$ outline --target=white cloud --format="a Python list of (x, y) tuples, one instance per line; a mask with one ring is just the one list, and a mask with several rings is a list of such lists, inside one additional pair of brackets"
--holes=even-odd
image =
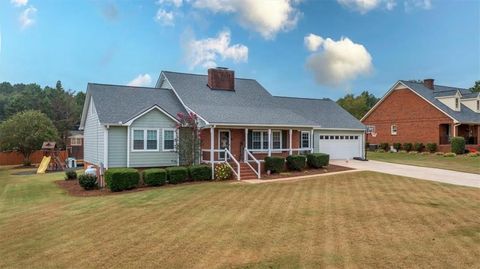
[(387, 0), (385, 6), (386, 9), (390, 11), (394, 9), (397, 4), (395, 0)]
[(409, 12), (415, 9), (423, 9), (428, 10), (432, 8), (432, 5), (431, 0), (406, 0), (404, 3), (405, 11), (408, 12)]
[(37, 11), (37, 9), (33, 6), (31, 6), (27, 8), (20, 14), (19, 19), (20, 24), (23, 29), (24, 29), (34, 24), (35, 22), (34, 16), (36, 15)]
[(370, 54), (363, 45), (352, 42), (349, 38), (342, 38), (336, 42), (330, 38), (322, 39), (324, 41), (318, 46), (316, 51), (309, 56), (307, 60), (306, 66), (313, 74), (317, 83), (332, 86), (340, 86), (356, 78), (361, 75), (367, 75), (373, 70), (372, 59)]
[(186, 60), (189, 65), (190, 69), (200, 66), (208, 68), (217, 66), (217, 61), (220, 57), (221, 60), (231, 60), (236, 63), (243, 62), (247, 62), (248, 58), (248, 47), (241, 44), (236, 44), (230, 45), (231, 39), (231, 34), (228, 30), (221, 31), (217, 37), (197, 40), (193, 37), (186, 41)]
[(310, 34), (304, 37), (304, 43), (308, 50), (314, 52), (312, 51), (316, 51), (320, 45), (324, 42), (324, 39), (321, 37), (317, 35), (310, 33)]
[(381, 4), (382, 0), (337, 0), (337, 2), (346, 7), (357, 11), (363, 14), (367, 13), (368, 12), (373, 9), (377, 8)]
[(301, 14), (294, 5), (298, 3), (298, 0), (219, 0), (193, 0), (193, 6), (200, 9), (206, 9), (216, 13), (235, 13), (238, 21), (244, 28), (251, 29), (259, 33), (266, 39), (273, 39), (279, 31), (288, 31), (295, 27)]
[(183, 0), (158, 0), (156, 3), (159, 5), (172, 5), (178, 8), (179, 6), (180, 8), (183, 4)]
[(10, 2), (15, 6), (20, 7), (20, 6), (24, 6), (28, 4), (28, 0), (11, 0)]
[(169, 12), (161, 8), (159, 8), (154, 19), (159, 23), (166, 26), (173, 26), (174, 24), (174, 16), (173, 12)]
[(147, 74), (140, 74), (132, 80), (126, 85), (130, 86), (142, 86), (144, 87), (151, 86), (152, 79), (150, 75), (146, 73)]

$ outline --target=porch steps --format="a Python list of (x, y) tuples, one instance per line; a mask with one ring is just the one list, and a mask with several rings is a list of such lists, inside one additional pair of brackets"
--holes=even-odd
[(240, 176), (241, 180), (256, 179), (257, 179), (257, 176), (255, 172), (249, 167), (247, 163), (241, 162), (240, 163)]

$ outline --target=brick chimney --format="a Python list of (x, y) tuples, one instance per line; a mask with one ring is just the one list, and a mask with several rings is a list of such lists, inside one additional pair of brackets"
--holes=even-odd
[(229, 90), (234, 91), (235, 87), (234, 82), (235, 84), (235, 78), (234, 71), (232, 70), (228, 70), (228, 68), (220, 67), (216, 67), (218, 68), (212, 68), (208, 69), (208, 82), (207, 86), (211, 88), (213, 90)]
[(432, 90), (434, 90), (434, 79), (424, 79), (423, 82), (424, 86)]

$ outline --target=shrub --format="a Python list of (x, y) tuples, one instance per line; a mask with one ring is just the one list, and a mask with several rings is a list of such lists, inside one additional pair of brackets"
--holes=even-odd
[(426, 150), (427, 148), (428, 152), (433, 153), (437, 151), (437, 144), (435, 143), (427, 143), (426, 146)]
[(185, 167), (171, 167), (166, 169), (168, 176), (168, 183), (171, 184), (177, 184), (182, 183), (187, 181), (188, 177), (188, 169)]
[(97, 178), (93, 175), (83, 174), (78, 177), (79, 181), (79, 184), (83, 189), (88, 190), (92, 190), (97, 188), (98, 187)]
[(218, 180), (227, 180), (231, 178), (233, 173), (227, 163), (221, 163), (216, 165), (215, 166), (215, 179)]
[(468, 153), (467, 157), (468, 156), (471, 157), (479, 157), (480, 156), (480, 152), (471, 152), (473, 153)]
[(310, 167), (315, 168), (320, 168), (328, 165), (329, 163), (329, 155), (324, 153), (314, 153), (310, 154), (307, 154), (307, 163)]
[(444, 153), (443, 156), (446, 157), (455, 157), (456, 155), (456, 154), (452, 152), (447, 152), (449, 153)]
[(384, 150), (385, 151), (389, 151), (390, 147), (389, 149), (389, 143), (380, 143), (379, 148)]
[(368, 142), (366, 142), (365, 145), (366, 150), (369, 150), (370, 148), (370, 143)]
[(409, 154), (418, 154), (418, 151), (410, 151)]
[(442, 155), (443, 157), (444, 153), (445, 152), (435, 152), (435, 155)]
[(415, 142), (417, 143), (414, 143), (413, 149), (416, 151), (420, 152), (423, 151), (424, 145), (425, 144), (421, 143)]
[(72, 169), (69, 169), (65, 171), (65, 180), (73, 180), (77, 179), (77, 175), (76, 171)]
[(401, 148), (401, 143), (393, 143), (393, 146), (395, 150), (399, 151)]
[(189, 174), (191, 179), (197, 181), (210, 180), (212, 174), (211, 167), (207, 165), (193, 165), (188, 168), (189, 170)]
[(140, 176), (138, 170), (131, 168), (110, 168), (105, 173), (105, 179), (107, 186), (112, 192), (116, 192), (135, 188), (139, 184)]
[(451, 139), (451, 148), (453, 153), (459, 154), (463, 154), (465, 151), (465, 138), (463, 137), (454, 137), (452, 138)]
[(398, 153), (407, 153), (407, 151), (405, 150), (399, 150)]
[(431, 153), (427, 151), (423, 151), (425, 152), (421, 152), (421, 155), (430, 155)]
[(143, 171), (143, 183), (149, 186), (160, 186), (166, 184), (167, 174), (166, 170), (165, 169), (157, 168), (153, 168), (151, 169), (147, 169)]
[(306, 164), (306, 157), (302, 155), (291, 155), (286, 158), (287, 167), (291, 170), (301, 171), (305, 166)]
[(403, 149), (407, 151), (407, 152), (412, 150), (413, 146), (413, 144), (411, 143), (404, 143), (402, 147)]
[(285, 158), (281, 157), (265, 157), (265, 169), (266, 171), (270, 170), (272, 174), (273, 173), (280, 173), (284, 171), (285, 165)]

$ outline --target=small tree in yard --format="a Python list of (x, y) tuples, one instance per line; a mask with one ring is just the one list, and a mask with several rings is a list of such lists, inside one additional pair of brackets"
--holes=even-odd
[(198, 118), (195, 113), (183, 114), (185, 113), (178, 113), (177, 118), (179, 122), (177, 125), (177, 130), (178, 136), (176, 140), (176, 149), (179, 155), (180, 163), (182, 165), (192, 165), (198, 163), (201, 152), (201, 140), (199, 124)]
[(29, 111), (19, 112), (0, 124), (0, 150), (18, 150), (24, 157), (24, 164), (26, 165), (30, 164), (30, 155), (35, 151), (41, 149), (42, 143), (45, 141), (56, 141), (58, 137), (57, 131), (51, 120), (44, 114), (38, 111), (30, 110)]

